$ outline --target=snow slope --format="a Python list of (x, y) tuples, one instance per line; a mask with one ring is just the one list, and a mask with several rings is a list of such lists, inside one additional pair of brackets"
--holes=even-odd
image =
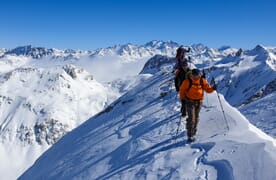
[(180, 105), (170, 83), (163, 83), (171, 78), (171, 73), (160, 72), (140, 84), (120, 98), (99, 114), (93, 117), (71, 132), (66, 135), (39, 158), (34, 165), (18, 179), (26, 179), (243, 179), (262, 179), (271, 180), (276, 179), (276, 142), (271, 138), (249, 123), (247, 119), (225, 101), (222, 95), (220, 95), (230, 129), (226, 130), (226, 124), (223, 117), (216, 92), (205, 97), (204, 104), (200, 114), (200, 120), (196, 142), (188, 144), (186, 140), (185, 121), (181, 123), (179, 135), (176, 134), (179, 120), (179, 113)]
[(276, 52), (273, 48), (269, 48), (259, 45), (253, 49), (244, 51), (238, 56), (230, 56), (219, 61), (215, 65), (208, 68), (208, 78), (215, 77), (218, 84), (219, 91), (223, 94), (228, 102), (232, 105), (239, 108), (244, 115), (253, 123), (271, 136), (276, 137), (275, 131), (276, 123), (275, 125), (276, 115), (275, 102), (276, 76), (275, 65), (276, 60), (275, 56)]
[[(141, 47), (131, 45), (131, 44), (92, 51), (61, 50), (38, 47), (26, 46), (19, 47), (12, 49), (0, 49), (0, 56), (0, 155), (1, 159), (0, 164), (0, 173), (2, 178), (7, 179), (15, 179), (29, 167), (46, 149), (59, 140), (62, 136), (76, 127), (90, 117), (102, 110), (109, 104), (125, 92), (147, 77), (143, 75), (137, 76), (141, 69), (147, 57), (154, 53), (174, 53), (175, 49), (178, 45), (172, 42), (168, 43), (160, 41), (152, 41), (152, 43)], [(98, 82), (98, 78), (102, 82), (110, 82), (102, 84)], [(131, 75), (136, 75), (133, 77), (128, 77)], [(120, 81), (116, 79), (120, 77)]]
[(174, 53), (178, 45), (172, 42), (153, 41), (145, 46), (135, 46), (130, 44), (91, 51), (68, 50), (62, 50), (28, 46), (24, 46), (11, 49), (0, 49), (0, 56), (0, 155), (1, 159), (0, 164), (0, 173), (2, 178), (7, 179), (15, 179), (39, 157), (46, 149), (59, 140), (62, 136), (76, 127), (90, 117), (102, 110), (109, 104), (148, 76), (138, 75), (148, 57), (155, 53)]
[(276, 92), (273, 93), (255, 101), (249, 104), (243, 106), (239, 108), (240, 110), (250, 121), (252, 123), (263, 130), (266, 133), (275, 138), (276, 136), (276, 109), (275, 111), (276, 103)]
[(94, 80), (92, 76), (87, 72), (72, 65), (58, 66), (49, 68), (21, 67), (6, 73), (0, 74), (0, 152), (1, 159), (0, 164), (0, 173), (3, 179), (14, 179), (33, 163), (46, 149), (56, 142), (65, 134), (79, 125), (88, 118), (102, 110), (108, 102), (110, 96), (108, 95), (107, 90), (103, 85)]

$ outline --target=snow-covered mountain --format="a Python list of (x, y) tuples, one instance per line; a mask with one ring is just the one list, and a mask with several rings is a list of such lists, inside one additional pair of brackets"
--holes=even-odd
[[(90, 51), (84, 51), (67, 49), (65, 50), (60, 50), (52, 48), (34, 47), (30, 45), (26, 46), (18, 47), (14, 49), (1, 49), (0, 52), (1, 55), (0, 58), (1, 61), (9, 61), (9, 63), (13, 64), (11, 61), (15, 59), (23, 61), (29, 60), (31, 59), (63, 61), (68, 61), (77, 65), (87, 66), (87, 61), (91, 61), (89, 65), (96, 65), (103, 64), (107, 69), (111, 66), (114, 65), (113, 61), (116, 60), (116, 65), (118, 60), (122, 64), (130, 64), (134, 61), (136, 66), (139, 65), (139, 66), (132, 70), (136, 72), (131, 75), (139, 73), (147, 60), (155, 55), (162, 55), (172, 57), (174, 57), (176, 49), (180, 46), (178, 43), (171, 41), (163, 42), (165, 41), (155, 41), (157, 40), (146, 43), (145, 45), (132, 45), (134, 44), (116, 45), (111, 47), (105, 48), (101, 48), (96, 50)], [(234, 53), (237, 51), (235, 48), (225, 47), (218, 50), (213, 48), (209, 48), (201, 44), (195, 44), (191, 46), (191, 51), (189, 54), (193, 60), (197, 64), (203, 64), (210, 61), (215, 61), (222, 58)], [(90, 67), (89, 72), (93, 74), (94, 69)], [(102, 62), (107, 60), (112, 62), (106, 63)], [(78, 61), (86, 61), (85, 63)], [(188, 48), (188, 45), (183, 47)], [(138, 64), (137, 61), (142, 61)]]
[(9, 72), (0, 75), (0, 143), (0, 152), (1, 156), (0, 169), (1, 174), (4, 174), (5, 179), (14, 179), (25, 169), (34, 162), (37, 157), (50, 146), (56, 142), (64, 135), (76, 127), (88, 118), (102, 110), (108, 102), (108, 90), (101, 84), (94, 80), (92, 76), (87, 72), (72, 65), (68, 65), (61, 67), (54, 67), (46, 69), (33, 67), (21, 67)]
[[(128, 44), (121, 46), (93, 51), (65, 50), (52, 49), (28, 46), (18, 47), (14, 49), (1, 49), (0, 66), (0, 141), (0, 155), (1, 159), (0, 166), (0, 173), (4, 179), (15, 179), (27, 168), (48, 148), (57, 141), (65, 134), (73, 129), (93, 115), (104, 109), (107, 105), (137, 84), (148, 78), (146, 75), (138, 75), (146, 58), (154, 53), (158, 53), (167, 52), (169, 48), (172, 53), (177, 48), (176, 44), (169, 42), (170, 43), (152, 41), (153, 48), (148, 43), (147, 47), (140, 47)], [(137, 49), (141, 49), (140, 55), (135, 53)], [(132, 60), (127, 58), (133, 55)], [(101, 84), (96, 80), (100, 78)], [(106, 52), (114, 52), (110, 55)], [(132, 75), (137, 75), (134, 77), (129, 77)]]
[(25, 56), (30, 57), (36, 59), (40, 59), (46, 56), (50, 56), (53, 59), (61, 57), (68, 59), (72, 56), (76, 55), (75, 56), (79, 55), (79, 57), (84, 56), (88, 54), (90, 57), (109, 56), (115, 55), (116, 56), (120, 56), (123, 60), (127, 61), (144, 58), (145, 57), (150, 57), (156, 54), (160, 54), (174, 56), (176, 47), (177, 49), (180, 45), (179, 44), (171, 41), (166, 42), (162, 41), (152, 41), (143, 45), (134, 45), (130, 43), (122, 45), (116, 45), (111, 47), (105, 48), (100, 48), (96, 50), (90, 51), (84, 51), (68, 49), (64, 50), (60, 50), (52, 48), (34, 47), (30, 45), (17, 47), (13, 49), (0, 49), (1, 55), (1, 59), (8, 55), (17, 56)]
[[(179, 46), (178, 44), (170, 41), (166, 42), (160, 41), (152, 41), (143, 45), (134, 45), (130, 44), (122, 45), (118, 45), (111, 47), (98, 49), (93, 51), (68, 50), (60, 50), (52, 48), (33, 47), (29, 45), (15, 48), (16, 49), (1, 49), (0, 54), (0, 65), (6, 67), (0, 72), (11, 70), (30, 63), (35, 64), (39, 63), (39, 66), (44, 65), (46, 60), (48, 66), (51, 61), (51, 65), (62, 64), (60, 65), (68, 64), (72, 64), (77, 66), (83, 68), (94, 76), (97, 81), (104, 82), (108, 82), (122, 77), (137, 75), (141, 70), (147, 60), (156, 54), (174, 56), (176, 50)], [(110, 76), (106, 75), (110, 72)]]
[(180, 106), (175, 90), (171, 88), (171, 82), (165, 83), (171, 78), (171, 74), (161, 71), (138, 85), (116, 101), (103, 111), (66, 135), (39, 158), (34, 165), (18, 179), (26, 179), (244, 179), (261, 179), (272, 180), (276, 178), (276, 142), (271, 138), (249, 123), (247, 119), (239, 113), (237, 109), (231, 107), (221, 95), (222, 103), (230, 130), (227, 130), (216, 92), (208, 96), (208, 104), (206, 100), (200, 113), (201, 118), (198, 129), (197, 141), (188, 145), (185, 129), (185, 120), (180, 125), (180, 132), (177, 134), (180, 113), (179, 112)]
[(198, 68), (212, 65), (214, 61), (215, 62), (218, 61), (226, 57), (233, 55), (237, 52), (237, 50), (236, 48), (232, 48), (228, 46), (224, 46), (218, 49), (212, 48), (207, 47), (202, 44), (195, 44), (191, 46), (191, 52), (192, 62), (198, 66)]
[[(250, 102), (252, 97), (256, 99), (258, 95), (259, 96), (270, 94), (273, 90), (273, 82), (276, 78), (276, 74), (274, 69), (276, 65), (274, 57), (270, 56), (269, 52), (264, 47), (260, 46), (256, 46), (253, 50), (248, 50), (243, 52), (240, 56), (236, 56), (225, 58), (220, 61), (214, 66), (211, 68), (216, 69), (216, 68), (221, 72), (213, 71), (217, 74), (211, 74), (211, 76), (217, 77), (218, 80), (222, 80), (220, 83), (223, 85), (221, 89), (227, 99), (231, 104), (236, 105), (244, 104)], [(229, 76), (231, 77), (223, 77), (225, 75)], [(257, 92), (261, 90), (261, 88), (263, 92)], [(236, 87), (240, 87), (239, 89)], [(259, 95), (255, 94), (259, 93)], [(251, 96), (256, 95), (253, 97)]]
[[(174, 61), (175, 51), (180, 45), (174, 42), (152, 41), (143, 45), (135, 45), (131, 44), (121, 45), (89, 51), (73, 50), (69, 49), (65, 50), (27, 46), (20, 47), (13, 49), (0, 49), (0, 145), (0, 173), (4, 179), (15, 179), (27, 168), (46, 150), (54, 143), (59, 140), (62, 136), (105, 108), (108, 104), (144, 81), (150, 77), (147, 73), (171, 72)], [(218, 74), (228, 72), (223, 76), (227, 78), (231, 76), (232, 71), (228, 71), (231, 65), (248, 58), (247, 51), (239, 52), (237, 48), (224, 47), (217, 49), (207, 47), (201, 44), (191, 45), (191, 52), (187, 55), (191, 57), (190, 67), (209, 68), (210, 72), (207, 76), (211, 77), (213, 73), (219, 82), (219, 89), (226, 97), (223, 81)], [(260, 122), (258, 117), (255, 124), (271, 135), (275, 134), (274, 119), (264, 115), (271, 113), (274, 118), (275, 110), (273, 104), (274, 83), (265, 84), (266, 90), (261, 99), (253, 99), (240, 109), (250, 118), (255, 113), (261, 114), (263, 118)], [(259, 46), (265, 51), (253, 50), (248, 50), (248, 54), (253, 53), (253, 56), (266, 58), (259, 53), (269, 52), (269, 58), (263, 67), (271, 69), (275, 68), (275, 48)], [(264, 109), (252, 104), (259, 101), (265, 104)], [(267, 118), (271, 118), (270, 124), (266, 123)], [(241, 92), (248, 87), (242, 87)], [(241, 99), (241, 105), (245, 99)]]
[(17, 48), (9, 50), (5, 52), (5, 55), (10, 55), (8, 54), (14, 55), (21, 56), (19, 55), (26, 56), (30, 56), (37, 59), (47, 55), (50, 55), (54, 53), (54, 51), (53, 49), (49, 49), (40, 47), (33, 47), (30, 45), (26, 46), (18, 47)]
[(219, 85), (219, 92), (223, 93), (227, 101), (232, 105), (238, 107), (241, 111), (250, 121), (270, 135), (274, 137), (276, 136), (276, 112), (275, 108), (276, 90), (276, 53), (275, 48), (269, 48), (259, 45), (251, 50), (245, 50), (240, 55), (230, 56), (219, 61), (213, 66), (209, 67), (209, 79), (214, 76)]

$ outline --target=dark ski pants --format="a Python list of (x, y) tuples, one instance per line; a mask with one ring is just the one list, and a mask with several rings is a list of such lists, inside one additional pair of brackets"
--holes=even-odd
[(177, 76), (174, 78), (174, 80), (175, 88), (178, 93), (180, 88), (179, 85), (179, 80)]
[(174, 80), (175, 87), (177, 92), (179, 92), (180, 88), (181, 85), (184, 79), (182, 79), (178, 76), (176, 76)]
[(187, 102), (187, 106), (188, 118), (185, 120), (187, 121), (186, 124), (187, 133), (188, 137), (192, 137), (196, 134), (198, 122), (199, 122), (199, 113), (202, 105), (202, 101), (194, 101), (188, 100)]
[(184, 117), (186, 116), (187, 112), (187, 104), (186, 100), (182, 100), (181, 103), (181, 116)]

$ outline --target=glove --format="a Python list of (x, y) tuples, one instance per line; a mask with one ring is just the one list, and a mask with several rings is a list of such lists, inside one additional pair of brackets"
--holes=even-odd
[(176, 77), (177, 75), (178, 77), (178, 75), (180, 72), (179, 68), (178, 70), (177, 68), (174, 73)]
[(217, 90), (217, 85), (215, 83), (212, 87), (213, 90)]

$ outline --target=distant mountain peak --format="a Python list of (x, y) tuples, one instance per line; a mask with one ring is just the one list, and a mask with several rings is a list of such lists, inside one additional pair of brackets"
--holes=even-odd
[(266, 48), (262, 45), (258, 44), (260, 45), (258, 45), (252, 50), (261, 51), (266, 51)]
[(32, 47), (31, 45), (28, 45), (24, 46), (20, 46), (9, 50), (4, 53), (6, 55), (15, 55), (19, 56), (21, 55), (26, 56), (30, 56), (36, 59), (40, 58), (47, 55), (53, 54), (54, 51), (55, 50), (42, 47)]
[(180, 46), (179, 44), (171, 40), (167, 41), (157, 40), (153, 40), (149, 42), (144, 45), (146, 47), (161, 48), (165, 46), (165, 45), (172, 46)]
[(225, 45), (223, 46), (222, 46), (219, 48), (218, 49), (219, 51), (223, 51), (227, 49), (231, 48), (231, 46)]
[(201, 43), (198, 43), (190, 45), (194, 48), (206, 48), (208, 46), (205, 46), (205, 45)]
[(29, 51), (30, 52), (32, 48), (32, 47), (31, 45), (28, 45), (24, 46), (19, 46), (6, 52), (6, 54), (10, 54), (21, 55), (27, 55)]

